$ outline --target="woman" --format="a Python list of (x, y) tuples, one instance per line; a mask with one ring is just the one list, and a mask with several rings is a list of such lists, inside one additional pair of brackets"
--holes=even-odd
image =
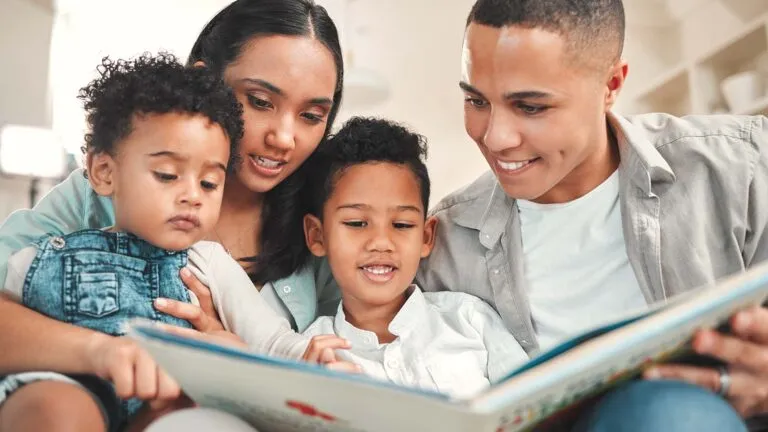
[[(300, 194), (303, 182), (301, 165), (329, 133), (342, 97), (343, 69), (342, 56), (336, 28), (326, 11), (311, 0), (238, 0), (217, 14), (201, 33), (189, 57), (189, 66), (207, 67), (219, 73), (234, 90), (244, 109), (245, 133), (241, 146), (241, 164), (226, 182), (220, 220), (208, 239), (219, 242), (240, 262), (274, 308), (283, 312), (297, 329), (303, 329), (315, 318), (318, 302), (314, 282), (317, 272), (304, 247), (301, 219), (305, 213)], [(52, 320), (9, 301), (0, 299), (0, 374), (13, 371), (48, 370), (76, 373), (88, 352), (91, 331)], [(5, 280), (7, 257), (42, 236), (66, 233), (79, 229), (109, 227), (114, 222), (111, 202), (94, 194), (81, 172), (77, 171), (45, 197), (34, 209), (14, 212), (0, 228), (0, 280)], [(67, 393), (60, 385), (52, 392), (48, 382), (40, 381), (25, 386), (15, 399), (13, 393), (0, 408), (0, 430), (18, 430), (12, 425), (34, 423), (35, 430), (87, 430), (86, 425), (63, 425), (56, 413), (71, 409)], [(220, 328), (220, 324), (198, 309), (171, 303), (167, 312), (190, 321), (201, 331)], [(39, 419), (18, 419), (13, 417), (12, 404), (34, 403), (38, 408)], [(208, 291), (182, 270), (182, 280), (201, 297)], [(210, 313), (210, 302), (202, 301), (204, 308)], [(328, 303), (335, 303), (332, 292)]]

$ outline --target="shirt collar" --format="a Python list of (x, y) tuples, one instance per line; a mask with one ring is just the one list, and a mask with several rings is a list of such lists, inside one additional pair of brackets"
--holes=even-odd
[[(634, 125), (626, 118), (609, 112), (606, 119), (617, 137), (621, 158), (620, 177), (626, 176), (648, 196), (652, 195), (655, 189), (673, 182), (677, 179), (672, 169), (642, 129)], [(460, 213), (453, 215), (452, 220), (462, 226), (480, 231), (479, 240), (484, 247), (490, 249), (497, 243), (504, 232), (510, 217), (516, 209), (516, 200), (508, 197), (495, 178), (487, 198), (482, 197), (471, 205), (465, 207)]]
[[(419, 287), (415, 285), (411, 285), (406, 292), (408, 297), (398, 313), (395, 316), (389, 325), (388, 329), (394, 335), (400, 337), (406, 336), (410, 331), (421, 328), (421, 321), (424, 320), (428, 311), (428, 307), (423, 294)], [(338, 305), (337, 313), (334, 319), (335, 332), (338, 336), (348, 340), (355, 350), (376, 350), (381, 346), (378, 342), (378, 336), (373, 332), (356, 328), (347, 321), (343, 309), (343, 302)]]

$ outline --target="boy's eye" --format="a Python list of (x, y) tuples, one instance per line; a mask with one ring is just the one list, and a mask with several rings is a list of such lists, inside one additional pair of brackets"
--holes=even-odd
[(204, 189), (212, 191), (217, 189), (218, 187), (218, 185), (214, 183), (207, 181), (201, 181), (201, 185)]
[(162, 182), (167, 182), (172, 181), (178, 178), (178, 176), (177, 175), (160, 172), (154, 171), (156, 172), (153, 172), (156, 178)]
[(393, 225), (394, 228), (402, 230), (403, 229), (409, 229), (415, 227), (415, 224), (403, 222), (397, 222), (393, 223)]
[(350, 227), (358, 228), (362, 228), (367, 226), (367, 222), (363, 221), (344, 221), (343, 224)]

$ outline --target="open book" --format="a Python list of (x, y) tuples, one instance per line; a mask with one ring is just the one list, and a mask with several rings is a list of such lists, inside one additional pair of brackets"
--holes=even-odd
[(557, 428), (557, 424), (568, 423), (573, 413), (618, 383), (635, 378), (650, 364), (672, 360), (687, 353), (692, 334), (698, 329), (721, 326), (736, 311), (748, 306), (762, 304), (768, 295), (768, 263), (724, 280), (714, 286), (686, 295), (667, 304), (585, 333), (541, 354), (511, 373), (508, 378), (470, 399), (453, 399), (441, 394), (406, 388), (360, 376), (330, 371), (319, 366), (268, 357), (170, 334), (146, 322), (133, 322), (130, 333), (180, 384), (186, 393), (200, 405), (231, 412), (251, 423), (262, 432), (279, 431), (516, 431)]

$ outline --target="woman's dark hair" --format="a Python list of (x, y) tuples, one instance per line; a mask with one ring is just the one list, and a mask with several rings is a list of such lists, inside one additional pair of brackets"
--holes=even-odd
[[(328, 115), (324, 141), (331, 129), (342, 99), (343, 77), (343, 58), (336, 27), (324, 7), (315, 4), (313, 0), (237, 0), (218, 13), (204, 28), (193, 47), (188, 59), (189, 66), (202, 61), (208, 69), (222, 76), (227, 66), (237, 60), (247, 43), (260, 36), (278, 35), (311, 37), (319, 41), (331, 52), (336, 66), (337, 80), (333, 98), (333, 105)], [(303, 194), (306, 175), (303, 165), (294, 173), (265, 194), (260, 241), (260, 252), (259, 256), (242, 259), (255, 264), (250, 276), (255, 283), (261, 284), (288, 276), (305, 263), (309, 256), (304, 240), (302, 220), (309, 207)]]
[(161, 53), (155, 56), (146, 53), (132, 60), (103, 58), (97, 69), (100, 76), (80, 90), (78, 97), (84, 103), (89, 131), (85, 136), (85, 144), (82, 149), (84, 153), (103, 153), (114, 154), (115, 147), (132, 132), (134, 116), (138, 114), (163, 114), (172, 112), (203, 115), (222, 128), (230, 140), (230, 168), (237, 156), (239, 142), (243, 134), (242, 108), (231, 89), (219, 77), (202, 68), (186, 68), (171, 54)]

